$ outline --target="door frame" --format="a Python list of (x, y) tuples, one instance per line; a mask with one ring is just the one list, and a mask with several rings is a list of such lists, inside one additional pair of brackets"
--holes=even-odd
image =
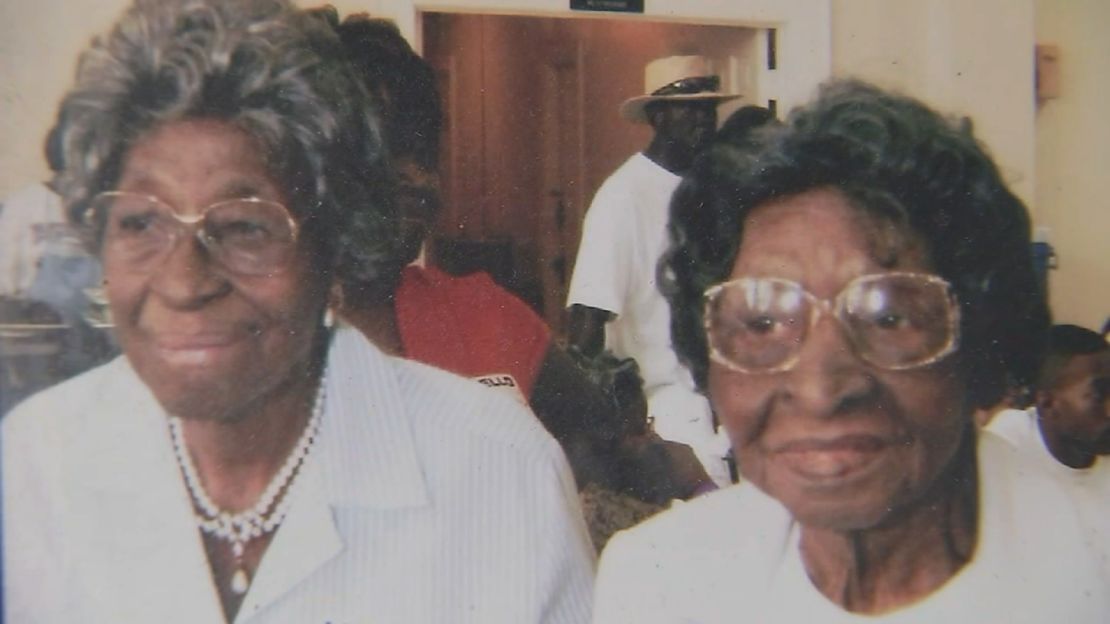
[(735, 26), (776, 30), (777, 69), (769, 70), (763, 65), (757, 78), (760, 100), (775, 99), (782, 113), (811, 99), (817, 86), (832, 75), (832, 54), (831, 0), (684, 0), (680, 2), (665, 0), (645, 0), (644, 14), (573, 11), (569, 10), (569, 0), (378, 0), (374, 14), (392, 19), (419, 52), (423, 47), (421, 27), (423, 13), (467, 13), (569, 18), (641, 19), (652, 21), (669, 21), (693, 24)]

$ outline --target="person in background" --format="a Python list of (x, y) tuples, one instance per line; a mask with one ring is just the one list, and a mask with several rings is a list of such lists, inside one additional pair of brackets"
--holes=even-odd
[[(109, 324), (100, 301), (101, 267), (97, 259), (88, 252), (79, 232), (67, 222), (61, 198), (48, 181), (27, 186), (6, 199), (0, 207), (0, 416), (30, 394), (69, 378), (113, 357), (119, 352), (102, 326)], [(44, 143), (46, 161), (53, 173), (63, 169), (63, 150), (59, 132), (51, 132)]]
[(1110, 500), (1110, 437), (1110, 344), (1094, 331), (1074, 325), (1056, 325), (1051, 328), (1048, 355), (1038, 377), (1034, 394), (1034, 405), (1026, 410), (1009, 409), (996, 414), (987, 427), (988, 431), (1005, 439), (1033, 461), (1055, 473), (1098, 490), (1105, 499)]
[(673, 191), (698, 154), (712, 141), (716, 129), (718, 104), (739, 96), (720, 93), (719, 77), (711, 73), (708, 60), (700, 56), (675, 56), (653, 60), (645, 69), (646, 95), (624, 101), (619, 112), (625, 120), (650, 125), (654, 134), (646, 149), (632, 156), (604, 182), (587, 211), (567, 301), (569, 309), (569, 343), (591, 357), (608, 347), (616, 356), (635, 358), (643, 375), (648, 404), (657, 431), (663, 438), (689, 444), (715, 482), (723, 486), (731, 481), (726, 461), (727, 442), (718, 436), (709, 404), (697, 393), (688, 371), (677, 361), (670, 339), (670, 318), (666, 303), (656, 286), (656, 266), (666, 244), (667, 209)]
[(708, 397), (732, 440), (743, 482), (682, 504), (612, 538), (601, 557), (593, 618), (599, 624), (675, 622), (845, 623), (886, 622), (1110, 622), (1110, 537), (1091, 519), (1110, 517), (1110, 503), (1099, 505), (1045, 473), (1023, 470), (1024, 462), (1009, 444), (974, 427), (973, 410), (999, 401), (1009, 382), (1029, 383), (1039, 369), (1049, 325), (1048, 307), (1032, 266), (1029, 215), (974, 137), (955, 121), (942, 117), (918, 101), (852, 80), (825, 85), (813, 102), (792, 112), (783, 126), (757, 133), (752, 141), (717, 145), (699, 159), (675, 194), (670, 224), (672, 242), (660, 271), (674, 319), (674, 343)]
[(523, 406), (444, 371), (385, 355), (353, 328), (333, 328), (327, 302), (333, 283), (354, 276), (388, 294), (402, 265), (392, 179), (373, 102), (354, 75), (332, 25), (282, 0), (139, 0), (83, 54), (59, 119), (66, 166), (55, 178), (70, 216), (84, 224), (100, 258), (122, 357), (30, 398), (2, 422), (3, 606), (7, 622), (535, 622), (580, 623), (589, 617), (594, 558), (565, 455)]
[[(619, 359), (607, 351), (590, 358), (575, 350), (570, 350), (570, 354), (591, 383), (601, 390), (608, 403), (629, 422), (643, 422), (647, 417), (647, 405), (638, 366), (632, 358)], [(587, 523), (593, 543), (600, 552), (610, 537), (618, 531), (631, 527), (665, 508), (668, 501), (662, 500), (646, 501), (623, 492), (591, 483), (581, 490), (580, 494)], [(647, 479), (655, 483), (684, 478), (666, 469), (669, 465), (663, 457), (654, 462), (645, 462), (641, 458), (652, 453), (662, 454), (667, 446), (654, 432), (649, 431), (643, 435), (627, 437), (620, 442), (622, 452), (616, 453), (618, 473), (632, 473), (621, 480)], [(700, 472), (700, 464), (688, 464), (688, 469)], [(705, 482), (706, 492), (714, 488), (712, 482)]]
[[(688, 447), (651, 437), (642, 414), (625, 418), (607, 402), (552, 337), (544, 321), (524, 303), (480, 272), (461, 277), (449, 275), (432, 265), (422, 249), (440, 211), (438, 164), (443, 117), (433, 69), (412, 50), (393, 22), (360, 14), (347, 16), (337, 28), (349, 56), (383, 110), (385, 137), (399, 181), (397, 196), (402, 220), (402, 256), (411, 263), (402, 270), (392, 296), (379, 297), (356, 279), (342, 283), (343, 317), (387, 351), (473, 378), (528, 405), (566, 450), (580, 488), (590, 483), (608, 489), (628, 492), (647, 502), (690, 497), (710, 483)], [(626, 470), (620, 467), (630, 461), (640, 469)]]
[[(67, 224), (61, 199), (48, 181), (30, 185), (4, 199), (0, 207), (0, 297), (26, 298), (34, 282), (50, 233)], [(60, 137), (53, 132), (44, 143), (44, 154), (51, 171), (59, 171), (64, 165)]]

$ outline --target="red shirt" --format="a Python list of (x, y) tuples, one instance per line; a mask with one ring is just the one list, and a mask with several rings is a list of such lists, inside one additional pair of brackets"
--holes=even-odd
[(529, 399), (550, 342), (550, 332), (544, 321), (523, 302), (498, 285), (484, 271), (457, 278), (435, 268), (410, 266), (405, 268), (395, 295), (396, 320), (405, 356), (479, 381), (485, 385), (518, 392), (523, 399)]

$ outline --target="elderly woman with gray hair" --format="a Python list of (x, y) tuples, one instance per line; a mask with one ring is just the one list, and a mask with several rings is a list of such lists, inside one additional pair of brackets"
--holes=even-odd
[(106, 289), (123, 357), (27, 400), (3, 422), (4, 610), (10, 622), (349, 622), (575, 622), (588, 618), (592, 561), (569, 470), (556, 442), (516, 403), (443, 372), (385, 356), (353, 330), (331, 328), (327, 297), (334, 281), (355, 277), (388, 293), (401, 262), (390, 181), (372, 105), (345, 63), (332, 27), (280, 0), (141, 0), (81, 58), (76, 85), (64, 99), (59, 125), (67, 165), (56, 180), (73, 218), (84, 224), (104, 266)]
[(1095, 510), (1067, 484), (1055, 482), (998, 438), (975, 431), (973, 411), (997, 403), (1010, 381), (1029, 381), (1043, 354), (1049, 312), (1032, 268), (1028, 215), (965, 124), (951, 122), (914, 100), (852, 81), (828, 85), (814, 102), (793, 112), (784, 125), (715, 146), (697, 162), (676, 193), (671, 208), (672, 245), (661, 270), (671, 306), (674, 341), (728, 432), (745, 483), (697, 499), (613, 538), (601, 559), (594, 621), (604, 624), (670, 622), (850, 623), (881, 622), (1110, 622), (1110, 547), (1105, 530), (1107, 504)]

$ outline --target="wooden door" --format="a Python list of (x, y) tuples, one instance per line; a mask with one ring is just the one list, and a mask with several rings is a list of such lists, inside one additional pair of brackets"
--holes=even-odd
[(584, 187), (585, 171), (582, 72), (583, 42), (579, 40), (561, 41), (554, 38), (548, 51), (548, 60), (542, 68), (544, 102), (541, 148), (544, 158), (541, 206), (536, 235), (540, 268), (539, 275), (544, 295), (544, 317), (554, 332), (561, 333), (564, 323), (564, 307), (582, 220), (588, 200)]

